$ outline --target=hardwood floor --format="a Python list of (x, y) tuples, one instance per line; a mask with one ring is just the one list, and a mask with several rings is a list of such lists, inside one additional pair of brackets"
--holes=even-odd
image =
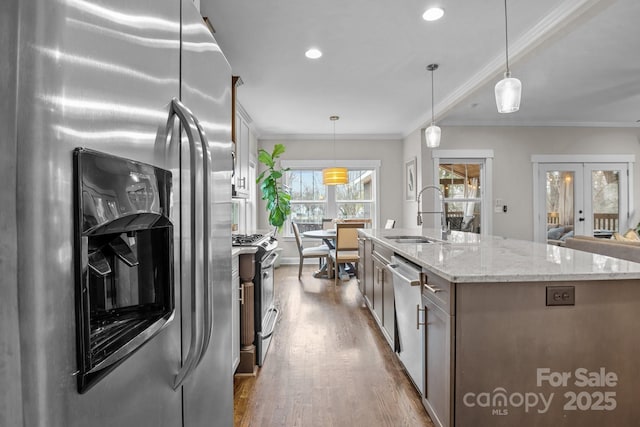
[(275, 270), (275, 290), (280, 312), (277, 328), (265, 363), (256, 377), (236, 377), (234, 381), (234, 412), (235, 426), (323, 426), (370, 426), (433, 426), (421, 403), (419, 395), (404, 373), (402, 367), (379, 331), (361, 296), (355, 278), (338, 286), (334, 293), (333, 280), (313, 278), (312, 274), (314, 267), (310, 265), (304, 267), (301, 281), (297, 279), (298, 266), (282, 266)]

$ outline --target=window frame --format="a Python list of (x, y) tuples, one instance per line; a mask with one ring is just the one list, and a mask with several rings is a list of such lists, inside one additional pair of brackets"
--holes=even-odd
[(481, 214), (480, 235), (492, 235), (492, 219), (493, 217), (491, 209), (492, 205), (492, 168), (494, 153), (492, 149), (480, 150), (432, 150), (433, 170), (433, 182), (439, 184), (439, 176), (440, 164), (457, 163), (476, 163), (481, 165), (480, 196), (472, 199), (466, 198), (448, 198), (443, 201), (447, 202), (476, 202), (480, 201)]
[[(359, 170), (372, 170), (372, 195), (375, 199), (362, 200), (358, 200), (354, 202), (373, 203), (372, 214), (372, 227), (376, 227), (379, 223), (380, 209), (380, 195), (378, 181), (380, 174), (381, 161), (377, 160), (342, 160), (338, 161), (334, 160), (281, 160), (281, 167), (294, 170), (321, 170), (328, 167), (344, 167), (348, 169)], [(326, 200), (327, 208), (326, 212), (328, 217), (336, 217), (338, 212), (337, 207), (338, 203), (351, 202), (348, 200), (337, 200), (335, 186), (326, 186)], [(291, 219), (288, 217), (283, 230), (283, 238), (294, 237), (291, 231)], [(310, 203), (320, 203), (317, 201), (307, 201)]]

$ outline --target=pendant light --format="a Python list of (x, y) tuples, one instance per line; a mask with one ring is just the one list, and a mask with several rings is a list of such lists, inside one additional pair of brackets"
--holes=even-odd
[[(347, 169), (342, 167), (332, 167), (323, 169), (323, 185), (331, 185), (348, 184), (348, 178)], [(334, 163), (335, 161), (336, 146), (335, 127), (335, 122), (339, 120), (339, 116), (334, 115), (329, 118), (333, 123), (333, 143)]]
[(512, 78), (509, 68), (508, 47), (507, 5), (507, 0), (504, 0), (505, 22), (505, 37), (506, 67), (506, 71), (503, 79), (496, 84), (495, 89), (495, 93), (497, 108), (499, 113), (507, 113), (518, 112), (520, 103), (522, 87), (520, 80), (516, 78)]
[(431, 103), (432, 121), (430, 126), (425, 129), (425, 139), (427, 147), (431, 148), (435, 148), (440, 145), (441, 129), (435, 125), (434, 114), (434, 79), (433, 72), (438, 69), (438, 64), (429, 64), (427, 68), (431, 73)]

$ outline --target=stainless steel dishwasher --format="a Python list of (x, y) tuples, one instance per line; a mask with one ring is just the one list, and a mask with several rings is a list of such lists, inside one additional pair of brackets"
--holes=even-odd
[(398, 340), (397, 351), (400, 360), (404, 366), (406, 371), (422, 396), (424, 392), (424, 333), (419, 327), (419, 313), (421, 305), (421, 283), (420, 278), (421, 268), (400, 256), (394, 255), (391, 259), (391, 263), (387, 267), (392, 274), (395, 304)]

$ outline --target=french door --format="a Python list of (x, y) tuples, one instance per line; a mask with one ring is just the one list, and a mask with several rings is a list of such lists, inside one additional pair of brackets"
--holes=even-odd
[(537, 213), (537, 227), (535, 227), (535, 241), (560, 242), (570, 235), (589, 235), (597, 237), (609, 237), (615, 232), (626, 230), (628, 226), (629, 200), (628, 163), (540, 163), (538, 167), (537, 186), (537, 198), (534, 209)]

